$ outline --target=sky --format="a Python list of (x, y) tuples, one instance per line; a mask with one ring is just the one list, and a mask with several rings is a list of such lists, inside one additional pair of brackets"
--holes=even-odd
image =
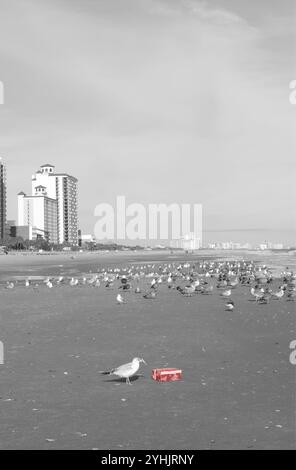
[(289, 102), (289, 83), (296, 78), (296, 8), (294, 0), (213, 0), (209, 1), (185, 0), (0, 0), (0, 79), (4, 85), (5, 102), (0, 107), (0, 153), (7, 165), (8, 189), (8, 216), (11, 220), (17, 216), (17, 193), (22, 190), (29, 193), (31, 176), (43, 163), (55, 164), (57, 172), (68, 172), (79, 179), (79, 221), (83, 233), (92, 233), (97, 219), (93, 212), (98, 203), (115, 204), (117, 195), (125, 195), (128, 203), (178, 203), (203, 204), (203, 229), (209, 238), (231, 238), (230, 229), (243, 241), (247, 242), (253, 229), (252, 237), (296, 244), (296, 162), (296, 107)]

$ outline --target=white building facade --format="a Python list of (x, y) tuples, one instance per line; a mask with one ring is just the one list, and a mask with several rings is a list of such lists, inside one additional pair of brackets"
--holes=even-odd
[[(18, 226), (27, 226), (31, 227), (31, 231), (28, 233), (35, 233), (39, 232), (44, 234), (43, 238), (50, 243), (58, 243), (57, 218), (57, 203), (56, 199), (48, 197), (45, 186), (40, 185), (35, 187), (35, 194), (32, 196), (28, 196), (22, 192), (18, 194)], [(31, 234), (30, 240), (34, 238)]]
[(32, 176), (32, 192), (33, 194), (39, 185), (46, 187), (48, 197), (57, 200), (57, 223), (58, 243), (68, 243), (74, 245), (78, 245), (78, 195), (77, 191), (78, 181), (76, 178), (65, 173), (55, 173), (55, 166), (48, 164), (46, 164), (41, 166), (40, 170), (36, 172), (36, 174)]
[(30, 228), (29, 232), (29, 241), (35, 238), (32, 234), (43, 234), (43, 238), (50, 243), (58, 243), (57, 222), (57, 200), (47, 197), (46, 188), (41, 185), (37, 187), (36, 186), (35, 195), (29, 196), (22, 192), (18, 194), (18, 226), (26, 226)]
[(32, 177), (32, 196), (28, 196), (24, 193), (19, 193), (18, 198), (18, 226), (30, 226), (40, 231), (44, 231), (45, 238), (51, 243), (78, 245), (78, 220), (77, 179), (65, 173), (54, 173), (55, 167), (49, 164), (44, 164)]

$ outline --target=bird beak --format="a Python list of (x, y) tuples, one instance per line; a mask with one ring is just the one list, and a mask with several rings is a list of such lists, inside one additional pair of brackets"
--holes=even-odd
[(146, 366), (147, 364), (143, 358), (142, 361)]

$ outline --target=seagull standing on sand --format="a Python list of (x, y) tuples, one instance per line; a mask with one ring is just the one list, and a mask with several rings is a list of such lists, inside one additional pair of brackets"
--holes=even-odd
[(275, 297), (274, 298), (278, 299), (278, 300), (284, 296), (284, 291), (282, 287), (281, 287), (278, 292), (274, 293), (271, 294)]
[(123, 297), (119, 294), (118, 294), (116, 298), (118, 304), (121, 304), (126, 303), (126, 302)]
[(60, 276), (57, 281), (57, 285), (60, 285), (63, 281), (64, 280), (63, 276)]
[(223, 297), (226, 298), (231, 296), (231, 289), (226, 289), (226, 290), (221, 293), (223, 294), (219, 294)]
[(121, 378), (125, 378), (127, 384), (131, 385), (130, 378), (131, 377), (136, 374), (140, 367), (141, 362), (142, 363), (146, 364), (146, 363), (143, 358), (139, 358), (137, 357), (132, 360), (132, 362), (122, 365), (116, 368), (109, 371), (101, 371), (100, 373), (103, 375), (115, 375)]
[(155, 288), (154, 287), (156, 283), (156, 281), (154, 277), (151, 282), (151, 288)]
[(73, 287), (77, 286), (79, 282), (78, 279), (74, 279), (74, 277), (72, 277), (69, 283), (70, 286)]
[(257, 289), (257, 292), (253, 286), (250, 291), (251, 295), (254, 297), (255, 297), (257, 303), (264, 295), (264, 291), (263, 293), (260, 289), (259, 292)]
[(230, 301), (225, 304), (226, 310), (227, 311), (233, 311), (234, 309), (234, 303), (231, 301)]
[(226, 298), (231, 296), (231, 289), (227, 290), (226, 290), (220, 294), (222, 297)]

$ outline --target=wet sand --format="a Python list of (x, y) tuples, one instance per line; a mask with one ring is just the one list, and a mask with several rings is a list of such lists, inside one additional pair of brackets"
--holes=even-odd
[[(5, 362), (0, 368), (0, 449), (291, 449), (295, 448), (295, 367), (289, 363), (289, 344), (295, 337), (295, 303), (281, 300), (262, 305), (250, 300), (248, 286), (234, 289), (232, 297), (236, 306), (234, 312), (227, 312), (217, 290), (210, 296), (196, 295), (186, 298), (162, 285), (157, 299), (148, 301), (133, 293), (126, 293), (127, 305), (116, 305), (117, 284), (113, 289), (65, 286), (48, 289), (43, 285), (38, 289), (19, 287), (11, 291), (0, 287), (0, 337), (5, 349)], [(129, 252), (121, 255), (71, 259), (68, 255), (27, 261), (0, 263), (1, 280), (14, 275), (40, 275), (94, 271), (96, 266), (142, 261), (140, 257)], [(135, 356), (143, 356), (149, 365), (141, 367), (140, 376), (129, 386), (113, 377), (103, 376), (98, 372), (128, 361)], [(171, 383), (156, 383), (150, 377), (151, 368), (164, 366), (177, 367), (183, 370), (183, 381)], [(152, 253), (145, 260), (169, 259), (170, 255)]]

